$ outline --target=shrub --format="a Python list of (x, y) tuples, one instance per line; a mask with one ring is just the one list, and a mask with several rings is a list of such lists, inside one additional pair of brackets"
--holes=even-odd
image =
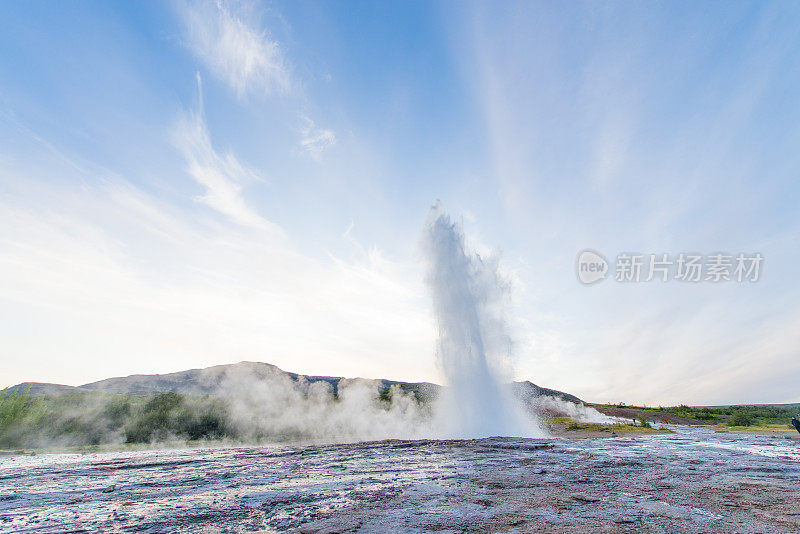
[(129, 400), (124, 397), (119, 397), (111, 400), (103, 409), (103, 415), (108, 422), (109, 428), (116, 430), (123, 426), (125, 422), (131, 413), (131, 405)]
[(747, 427), (753, 425), (754, 423), (753, 419), (746, 413), (742, 411), (737, 411), (732, 414), (727, 423), (728, 426), (738, 426)]
[(125, 430), (126, 442), (131, 443), (145, 443), (157, 440), (164, 440), (175, 431), (174, 418), (174, 410), (183, 404), (183, 397), (179, 394), (172, 392), (157, 394), (149, 399), (144, 405), (138, 417), (127, 425)]
[(133, 416), (125, 428), (125, 441), (129, 443), (146, 443), (178, 438), (194, 440), (205, 439), (219, 439), (234, 434), (227, 423), (228, 419), (227, 404), (219, 399), (188, 397), (172, 392), (159, 394), (146, 401), (139, 412)]
[(190, 440), (209, 439), (217, 439), (226, 436), (226, 426), (223, 418), (220, 414), (215, 413), (210, 409), (198, 414), (197, 413), (185, 412), (178, 422), (178, 432)]
[(2, 389), (0, 393), (0, 448), (16, 448), (26, 446), (30, 435), (40, 430), (41, 422), (45, 415), (44, 405), (41, 398), (30, 395), (28, 391), (21, 393), (17, 393)]

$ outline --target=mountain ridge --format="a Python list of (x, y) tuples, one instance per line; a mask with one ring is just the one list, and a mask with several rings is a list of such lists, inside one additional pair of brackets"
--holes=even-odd
[[(295, 382), (304, 381), (311, 383), (322, 381), (328, 382), (336, 393), (341, 382), (359, 380), (380, 383), (382, 389), (397, 385), (427, 397), (435, 397), (443, 386), (430, 382), (410, 382), (382, 379), (351, 378), (320, 375), (306, 375), (285, 371), (274, 365), (264, 362), (243, 361), (232, 364), (225, 364), (161, 374), (136, 374), (118, 377), (113, 377), (77, 386), (40, 382), (25, 382), (6, 388), (7, 392), (21, 393), (27, 391), (33, 395), (58, 395), (73, 392), (100, 392), (142, 396), (170, 392), (193, 395), (213, 395), (219, 391), (219, 387), (224, 381), (245, 378), (265, 379), (284, 376)], [(529, 381), (514, 382), (514, 386), (517, 391), (535, 397), (548, 396), (574, 403), (584, 403), (581, 399), (571, 394), (557, 390), (539, 386)]]

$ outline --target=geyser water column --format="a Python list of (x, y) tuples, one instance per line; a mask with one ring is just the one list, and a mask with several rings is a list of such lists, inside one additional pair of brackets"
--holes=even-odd
[(467, 249), (462, 229), (441, 208), (438, 202), (430, 209), (423, 238), (423, 249), (427, 264), (427, 281), (432, 295), (438, 330), (437, 358), (446, 380), (446, 386), (439, 403), (437, 417), (447, 437), (464, 438), (499, 436), (533, 437), (541, 434), (538, 426), (513, 397), (509, 387), (500, 380), (487, 357), (491, 344), (507, 338), (500, 308), (503, 290), (496, 263), (486, 261)]

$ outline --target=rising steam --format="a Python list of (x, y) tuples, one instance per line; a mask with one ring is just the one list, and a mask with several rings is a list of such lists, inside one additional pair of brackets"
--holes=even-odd
[(427, 262), (427, 281), (431, 291), (438, 329), (437, 358), (446, 380), (446, 387), (441, 396), (437, 410), (438, 418), (449, 437), (468, 438), (494, 436), (534, 436), (542, 434), (536, 424), (527, 416), (498, 375), (495, 359), (508, 352), (510, 343), (501, 311), (506, 285), (498, 272), (496, 262), (488, 261), (467, 249), (462, 229), (436, 203), (430, 210), (423, 237), (423, 249)]
[(438, 394), (418, 396), (418, 392), (395, 385), (388, 389), (383, 381), (345, 378), (333, 385), (326, 381), (311, 381), (302, 376), (290, 375), (269, 364), (243, 362), (230, 366), (218, 366), (202, 370), (187, 384), (176, 378), (170, 385), (181, 389), (185, 394), (163, 394), (145, 398), (86, 390), (46, 399), (6, 393), (0, 394), (0, 414), (13, 414), (0, 421), (0, 447), (71, 446), (126, 442), (141, 443), (189, 439), (231, 439), (248, 442), (299, 440), (332, 441), (380, 440), (390, 438), (473, 438), (495, 436), (534, 437), (544, 435), (532, 413), (565, 413), (586, 420), (603, 416), (555, 399), (527, 398), (521, 400), (509, 383), (510, 376), (501, 376), (498, 363), (509, 357), (511, 345), (503, 314), (509, 286), (498, 270), (498, 261), (481, 257), (467, 248), (462, 230), (437, 204), (431, 209), (423, 233), (423, 249), (438, 334), (436, 356), (446, 381), (445, 388), (434, 387)]

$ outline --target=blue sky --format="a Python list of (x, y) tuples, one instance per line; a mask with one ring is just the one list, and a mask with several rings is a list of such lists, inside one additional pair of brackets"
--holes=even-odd
[[(800, 401), (800, 323), (798, 261), (800, 170), (800, 7), (791, 3), (599, 3), (181, 2), (30, 2), (0, 4), (0, 331), (4, 387), (27, 379), (77, 384), (116, 375), (168, 371), (254, 359), (307, 373), (439, 381), (434, 355), (435, 324), (422, 278), (418, 241), (428, 207), (437, 199), (462, 222), (475, 250), (499, 255), (513, 289), (509, 316), (516, 376), (598, 401), (718, 403)], [(575, 279), (574, 257), (587, 246), (614, 258), (618, 253), (759, 252), (764, 256), (762, 278), (752, 284), (602, 283), (586, 288)]]

